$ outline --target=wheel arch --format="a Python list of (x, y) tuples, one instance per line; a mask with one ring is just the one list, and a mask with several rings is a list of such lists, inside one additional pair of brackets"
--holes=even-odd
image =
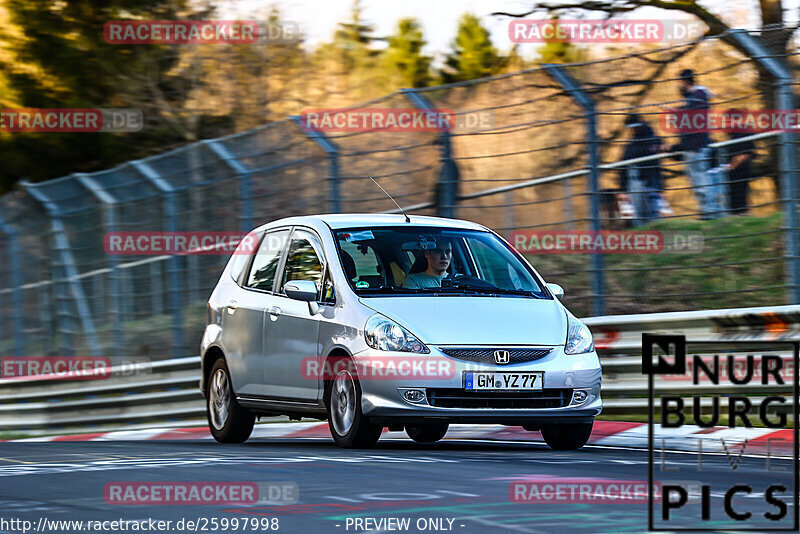
[[(328, 361), (332, 358), (352, 358), (353, 356), (349, 351), (342, 347), (335, 347), (329, 351), (325, 359), (325, 364), (324, 369), (328, 368), (327, 365)], [(330, 397), (330, 395), (332, 380), (327, 379), (323, 379), (323, 404), (327, 410)]]
[(211, 371), (215, 363), (220, 359), (225, 359), (224, 353), (220, 347), (216, 346), (212, 346), (207, 349), (202, 358), (202, 367), (201, 382), (200, 386), (203, 397), (206, 397), (207, 388)]

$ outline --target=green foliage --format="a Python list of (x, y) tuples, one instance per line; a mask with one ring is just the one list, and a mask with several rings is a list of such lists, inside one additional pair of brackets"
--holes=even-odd
[[(228, 45), (109, 45), (103, 38), (103, 25), (110, 20), (169, 20), (214, 18), (212, 3), (173, 0), (0, 0), (0, 108), (136, 108), (145, 116), (145, 128), (139, 133), (0, 133), (0, 195), (21, 179), (39, 181), (78, 172), (91, 172), (157, 153), (181, 144), (240, 131), (314, 107), (347, 105), (406, 87), (422, 87), (443, 81), (431, 70), (431, 58), (422, 53), (426, 43), (420, 22), (410, 17), (399, 20), (393, 35), (378, 38), (364, 17), (360, 0), (355, 0), (349, 18), (338, 25), (331, 42), (322, 44), (311, 54), (304, 49), (301, 35), (296, 41), (262, 42), (254, 46)], [(461, 18), (451, 54), (445, 68), (445, 81), (465, 80), (490, 75), (511, 67), (524, 68), (524, 61), (513, 50), (507, 59), (499, 56), (479, 18), (468, 14)], [(280, 24), (280, 14), (274, 7), (262, 17), (272, 24)], [(376, 41), (386, 41), (384, 50)]]
[(446, 59), (442, 75), (443, 80), (447, 83), (474, 79), (492, 75), (500, 71), (504, 63), (492, 43), (489, 32), (475, 15), (466, 12), (459, 21), (457, 33), (453, 46), (453, 51)]
[(426, 43), (420, 23), (412, 18), (404, 18), (398, 21), (396, 32), (388, 38), (388, 46), (384, 53), (384, 63), (390, 75), (398, 79), (400, 87), (423, 87), (429, 84), (431, 80), (430, 69), (431, 58), (422, 54), (422, 49)]
[[(784, 270), (781, 212), (766, 216), (748, 215), (707, 221), (679, 218), (658, 220), (642, 226), (636, 230), (663, 232), (665, 236), (685, 234), (702, 234), (703, 248), (702, 253), (666, 252), (658, 254), (609, 254), (605, 256), (607, 312), (612, 314), (686, 310), (702, 308), (731, 308), (788, 304)], [(565, 304), (579, 316), (591, 315), (591, 299), (586, 297), (590, 292), (591, 254), (527, 254), (528, 258), (544, 277), (557, 273), (566, 287), (573, 288), (567, 293)], [(753, 258), (765, 259), (754, 263)], [(574, 298), (582, 293), (584, 297)]]
[(359, 99), (371, 98), (385, 89), (378, 71), (380, 52), (371, 46), (377, 38), (373, 36), (373, 27), (363, 20), (360, 0), (354, 0), (349, 20), (339, 23), (331, 42), (322, 44), (315, 49), (312, 58), (315, 72), (321, 73), (324, 79), (315, 81), (317, 88), (311, 88), (310, 94), (306, 95), (307, 100), (319, 103), (325, 100), (319, 92), (343, 96), (336, 103), (342, 105)]
[(373, 66), (373, 60), (378, 53), (371, 49), (373, 27), (365, 22), (362, 17), (362, 9), (359, 0), (354, 0), (352, 8), (350, 21), (339, 23), (339, 27), (334, 35), (333, 47), (338, 54), (343, 66), (346, 71), (368, 68)]
[[(0, 28), (0, 68), (4, 73), (4, 94), (10, 101), (3, 104), (16, 107), (47, 108), (78, 108), (131, 107), (145, 89), (130, 82), (144, 70), (169, 94), (170, 82), (165, 75), (172, 63), (159, 46), (109, 45), (104, 41), (103, 28), (105, 21), (126, 18), (162, 19), (179, 18), (185, 4), (184, 0), (116, 0), (109, 2), (97, 0), (75, 0), (54, 2), (50, 0), (3, 0), (2, 7), (9, 21)], [(0, 158), (5, 162), (0, 171), (0, 191), (7, 189), (19, 178), (39, 180), (72, 172), (93, 170), (130, 159), (149, 146), (162, 146), (168, 134), (153, 131), (140, 134), (114, 135), (99, 133), (13, 133), (0, 136)], [(179, 107), (182, 102), (170, 102)]]

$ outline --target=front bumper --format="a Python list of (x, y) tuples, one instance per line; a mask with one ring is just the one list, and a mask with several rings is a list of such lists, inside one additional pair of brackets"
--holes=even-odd
[[(425, 374), (399, 373), (358, 372), (362, 391), (362, 412), (372, 421), (383, 424), (437, 420), (456, 423), (515, 424), (531, 424), (589, 422), (602, 411), (601, 386), (601, 367), (596, 352), (574, 355), (565, 355), (562, 347), (553, 347), (552, 352), (543, 358), (531, 362), (502, 365), (477, 364), (451, 358), (435, 347), (429, 347), (432, 353), (424, 355), (367, 350), (354, 356), (355, 363), (363, 370), (387, 361), (409, 361), (413, 363), (436, 361), (436, 365), (426, 366), (438, 372)], [(486, 371), (540, 371), (544, 373), (542, 392), (494, 392), (487, 394), (464, 391), (464, 371)], [(403, 393), (409, 389), (420, 390), (425, 398), (415, 403), (405, 399)], [(576, 391), (584, 392), (586, 398), (579, 401), (573, 396)]]

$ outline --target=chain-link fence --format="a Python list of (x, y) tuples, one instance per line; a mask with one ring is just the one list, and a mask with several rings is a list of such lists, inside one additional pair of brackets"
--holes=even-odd
[[(332, 132), (307, 129), (298, 116), (224, 138), (205, 141), (106, 171), (23, 185), (0, 202), (0, 354), (71, 354), (82, 352), (156, 358), (193, 353), (203, 329), (205, 302), (227, 258), (223, 255), (119, 255), (107, 253), (104, 239), (109, 232), (242, 232), (284, 216), (330, 212), (397, 212), (392, 202), (368, 179), (375, 178), (409, 213), (450, 215), (479, 222), (499, 232), (522, 250), (547, 280), (566, 287), (565, 303), (579, 316), (800, 303), (796, 181), (798, 160), (793, 131), (769, 130), (751, 134), (712, 135), (710, 146), (685, 147), (685, 134), (664, 130), (664, 111), (683, 105), (680, 87), (683, 69), (693, 68), (696, 85), (708, 85), (711, 109), (794, 109), (795, 57), (793, 30), (781, 28), (759, 33), (735, 31), (713, 38), (581, 64), (547, 65), (525, 71), (450, 85), (401, 91), (359, 106), (361, 110), (412, 108), (453, 110), (457, 127), (446, 131), (398, 131), (379, 128)], [(693, 240), (693, 247), (661, 247), (656, 253), (620, 254), (538, 248), (549, 233), (634, 231)], [(647, 154), (635, 151), (643, 131), (651, 149)]]

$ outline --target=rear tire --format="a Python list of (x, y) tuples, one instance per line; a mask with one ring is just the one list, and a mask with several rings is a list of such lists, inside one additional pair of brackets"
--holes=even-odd
[(592, 431), (593, 422), (588, 423), (562, 424), (555, 424), (543, 425), (541, 429), (542, 436), (549, 447), (555, 450), (576, 450), (581, 448), (587, 443)]
[(373, 448), (377, 443), (384, 427), (370, 423), (363, 414), (361, 408), (361, 400), (362, 394), (358, 378), (351, 365), (348, 369), (341, 369), (330, 383), (326, 405), (330, 432), (337, 445), (344, 448)]
[(226, 362), (222, 357), (215, 362), (211, 370), (207, 393), (206, 405), (209, 428), (213, 437), (220, 443), (242, 443), (246, 441), (252, 432), (255, 421), (255, 416), (240, 406), (236, 400)]
[(423, 443), (433, 443), (442, 439), (445, 435), (449, 427), (448, 423), (433, 422), (414, 425), (406, 425), (405, 429), (408, 436), (416, 442)]

